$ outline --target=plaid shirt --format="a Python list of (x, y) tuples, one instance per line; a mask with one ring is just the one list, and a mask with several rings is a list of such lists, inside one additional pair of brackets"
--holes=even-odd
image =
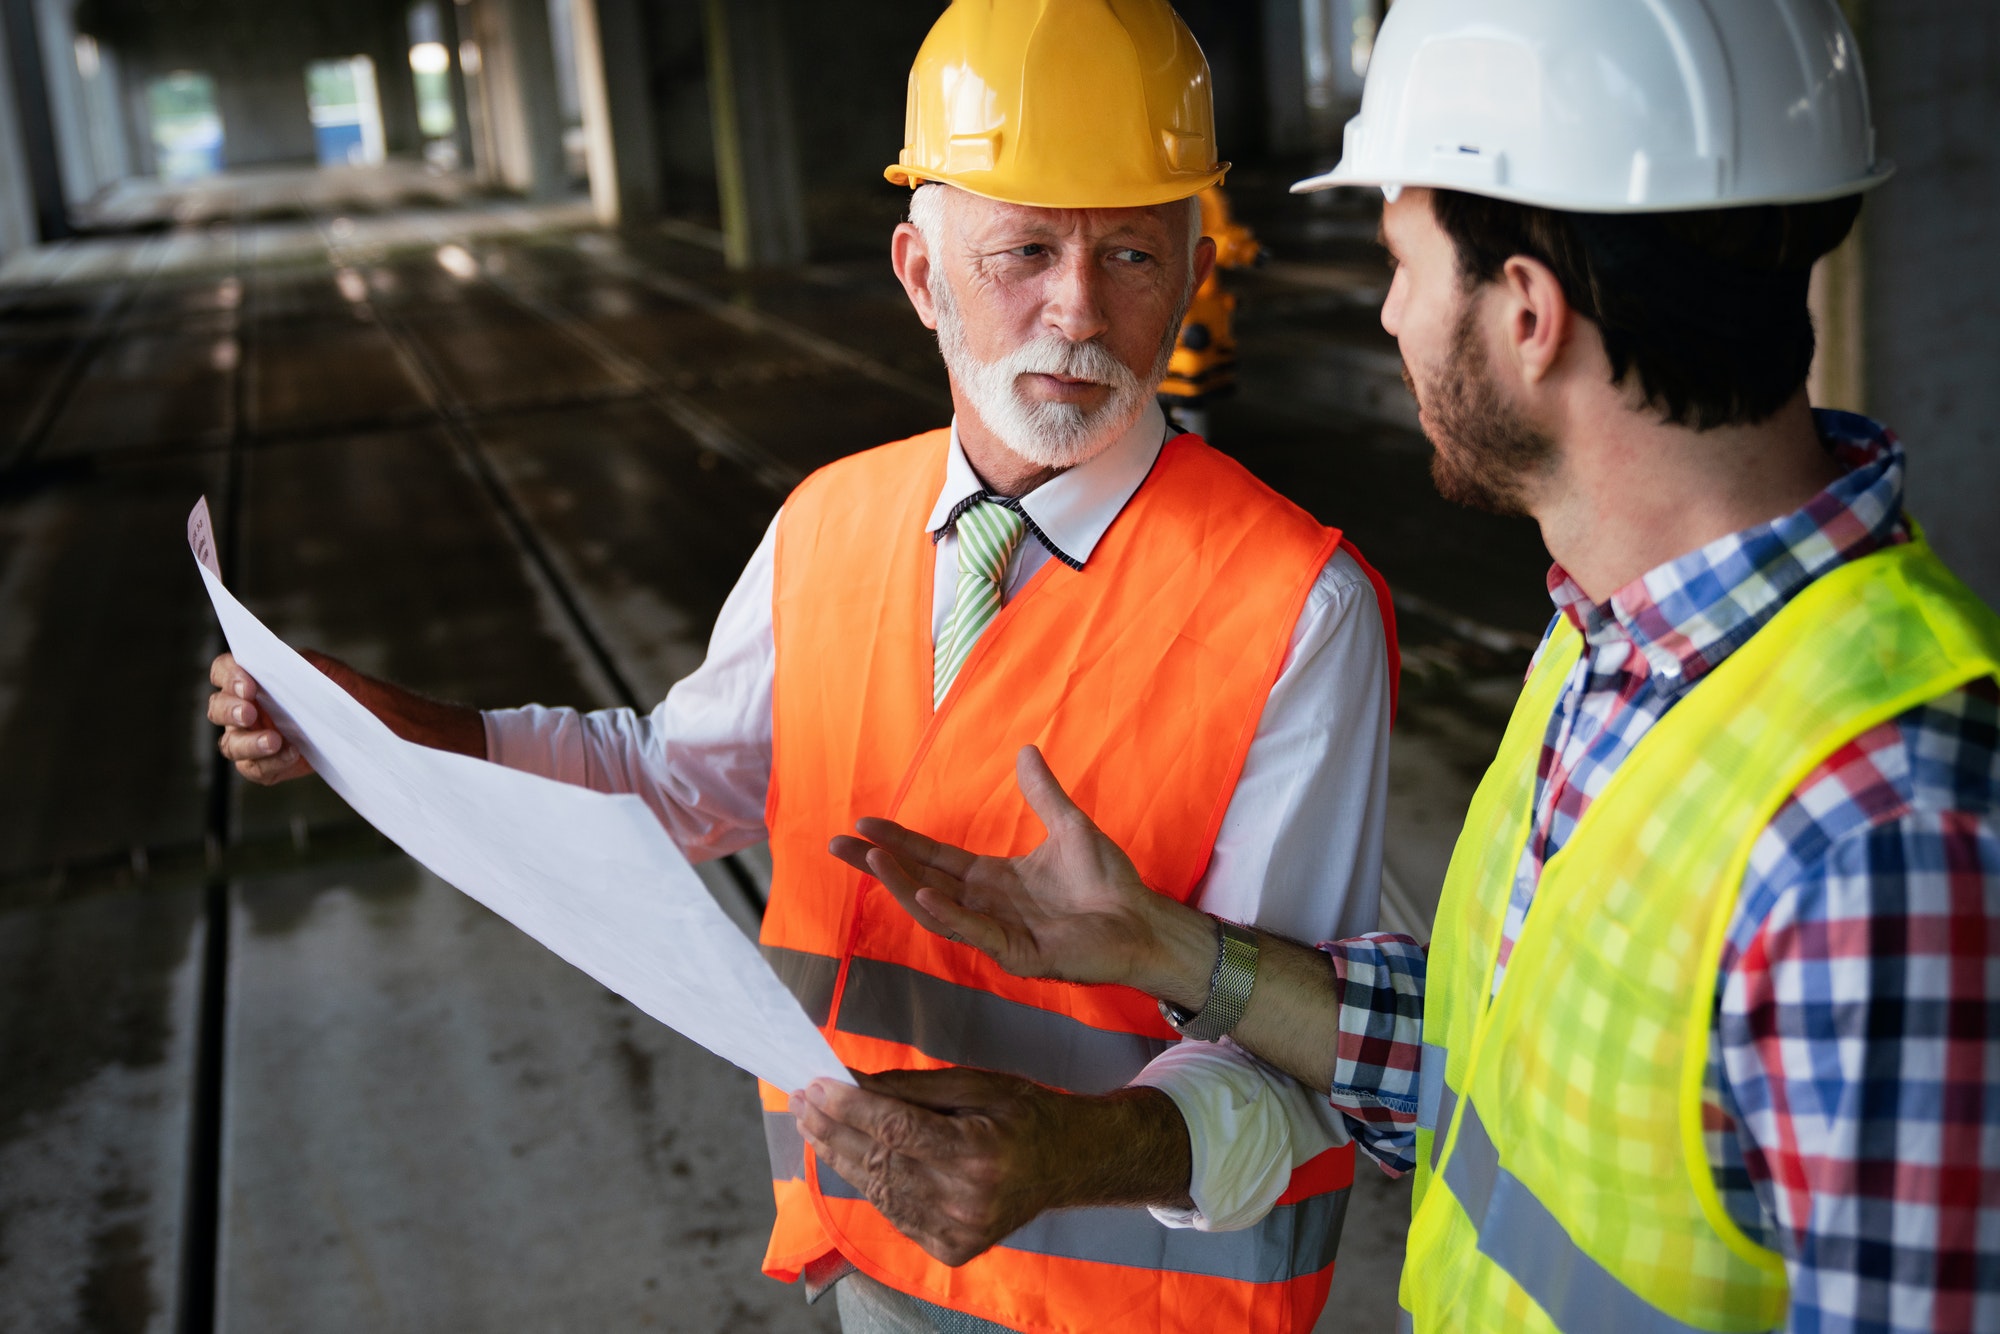
[[(1795, 1332), (2000, 1330), (2000, 689), (1989, 679), (1916, 708), (1844, 745), (1803, 781), (1756, 842), (1721, 961), (1704, 1102), (1709, 1162), (1733, 1219), (1787, 1259)], [(1847, 472), (1798, 512), (1724, 538), (1654, 570), (1598, 606), (1557, 566), (1550, 574), (1551, 597), (1587, 643), (1548, 727), (1538, 771), (1533, 831), (1513, 885), (1500, 956), (1502, 972), (1547, 862), (1646, 731), (1815, 577), (1910, 536), (1902, 510), (1904, 454), (1892, 434), (1862, 417), (1821, 412), (1819, 432)], [(1410, 937), (1379, 934), (1325, 946), (1344, 985), (1334, 1098), (1366, 1151), (1395, 1173), (1412, 1167), (1426, 952)]]

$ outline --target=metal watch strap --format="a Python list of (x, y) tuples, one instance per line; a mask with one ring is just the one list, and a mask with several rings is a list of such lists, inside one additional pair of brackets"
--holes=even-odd
[(1199, 1012), (1192, 1015), (1162, 1000), (1158, 1004), (1163, 1017), (1186, 1038), (1213, 1042), (1229, 1034), (1241, 1021), (1254, 988), (1259, 950), (1257, 935), (1252, 929), (1216, 918), (1218, 945), (1208, 999)]

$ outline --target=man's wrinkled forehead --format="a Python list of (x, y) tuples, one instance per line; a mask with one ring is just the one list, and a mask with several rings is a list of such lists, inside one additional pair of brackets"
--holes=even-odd
[(954, 225), (969, 242), (1011, 244), (1085, 239), (1102, 244), (1129, 244), (1152, 251), (1162, 251), (1185, 232), (1189, 204), (1185, 201), (1144, 207), (1093, 209), (1055, 209), (1009, 203), (960, 192), (955, 204)]

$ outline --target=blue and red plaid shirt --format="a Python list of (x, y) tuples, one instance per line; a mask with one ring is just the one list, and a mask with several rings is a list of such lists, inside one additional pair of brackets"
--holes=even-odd
[[(1756, 842), (1721, 961), (1705, 1098), (1709, 1162), (1733, 1219), (1788, 1260), (1794, 1332), (2000, 1330), (2000, 689), (1988, 679), (1909, 711), (1844, 745), (1802, 782)], [(1586, 649), (1548, 726), (1537, 777), (1534, 830), (1515, 878), (1499, 961), (1503, 972), (1547, 862), (1646, 731), (1815, 577), (1910, 536), (1902, 505), (1904, 456), (1893, 435), (1864, 417), (1818, 413), (1819, 433), (1847, 472), (1797, 513), (1731, 535), (1652, 571), (1598, 606), (1557, 566), (1549, 577), (1557, 611), (1586, 637)], [(1407, 936), (1380, 934), (1325, 946), (1343, 983), (1342, 1028), (1332, 1099), (1370, 1155), (1396, 1173), (1412, 1167), (1426, 950)]]

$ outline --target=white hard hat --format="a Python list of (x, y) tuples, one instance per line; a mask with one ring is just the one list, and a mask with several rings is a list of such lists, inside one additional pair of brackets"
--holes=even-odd
[(1677, 211), (1824, 200), (1864, 191), (1887, 179), (1893, 168), (1875, 157), (1874, 132), (1858, 45), (1835, 0), (1396, 0), (1377, 34), (1359, 115), (1346, 126), (1343, 158), (1331, 172), (1294, 184), (1295, 194), (1339, 186), (1438, 187), (1568, 211), (1610, 213)]

